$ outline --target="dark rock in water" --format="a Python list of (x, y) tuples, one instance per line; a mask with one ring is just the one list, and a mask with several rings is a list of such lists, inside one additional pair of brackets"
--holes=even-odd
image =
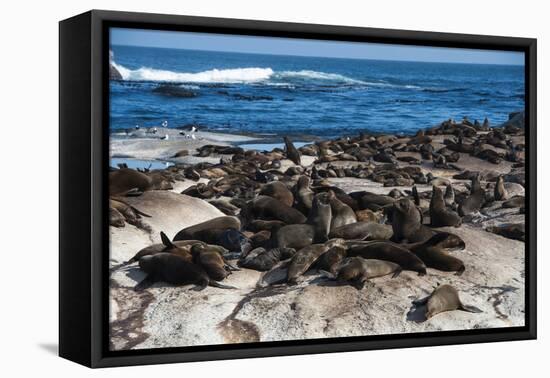
[(269, 96), (246, 95), (241, 94), (236, 93), (238, 94), (234, 94), (233, 96), (236, 100), (255, 101), (259, 101), (263, 100), (265, 101), (269, 101), (273, 100), (273, 97)]
[(153, 89), (153, 93), (171, 97), (184, 98), (193, 98), (198, 96), (197, 93), (179, 86), (178, 85), (162, 84)]
[(119, 71), (111, 64), (109, 64), (109, 79), (112, 80), (123, 80), (123, 78)]

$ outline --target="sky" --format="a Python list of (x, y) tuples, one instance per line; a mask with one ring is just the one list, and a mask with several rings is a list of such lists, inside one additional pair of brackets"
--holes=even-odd
[(168, 48), (265, 54), (344, 58), (432, 62), (457, 63), (488, 64), (524, 65), (524, 54), (520, 52), (449, 48), (356, 42), (325, 41), (285, 38), (246, 36), (166, 31), (158, 31), (134, 29), (111, 28), (111, 45), (121, 45)]

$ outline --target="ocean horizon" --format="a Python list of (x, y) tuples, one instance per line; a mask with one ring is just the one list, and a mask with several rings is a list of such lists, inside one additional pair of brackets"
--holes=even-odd
[(472, 121), (488, 118), (492, 126), (507, 121), (509, 113), (525, 109), (524, 67), (515, 65), (444, 63), (332, 58), (289, 55), (273, 55), (112, 45), (113, 64), (124, 80), (110, 82), (110, 126), (112, 131), (131, 128), (160, 126), (165, 122), (171, 127), (197, 124), (218, 132), (332, 137), (357, 134), (364, 131), (411, 134), (418, 130), (434, 126), (449, 118), (459, 120), (466, 117)]

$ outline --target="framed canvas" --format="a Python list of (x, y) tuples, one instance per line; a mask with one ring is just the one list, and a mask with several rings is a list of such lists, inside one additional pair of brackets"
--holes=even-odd
[(536, 45), (535, 39), (102, 11), (95, 10), (60, 22), (60, 356), (91, 367), (99, 367), (515, 340), (536, 339)]

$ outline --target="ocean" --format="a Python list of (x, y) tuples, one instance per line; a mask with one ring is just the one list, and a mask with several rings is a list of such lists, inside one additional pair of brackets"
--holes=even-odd
[[(508, 120), (508, 113), (524, 109), (524, 66), (410, 62), (268, 55), (124, 46), (111, 46), (114, 64), (123, 77), (124, 81), (110, 81), (110, 126), (112, 131), (127, 128), (160, 126), (165, 120), (170, 128), (193, 124), (205, 126), (210, 131), (272, 135), (286, 135), (332, 137), (357, 134), (361, 131), (367, 131), (412, 134), (419, 129), (434, 126), (449, 118), (459, 120), (465, 117), (482, 122), (486, 116), (494, 126)], [(174, 96), (174, 88), (179, 96)]]

